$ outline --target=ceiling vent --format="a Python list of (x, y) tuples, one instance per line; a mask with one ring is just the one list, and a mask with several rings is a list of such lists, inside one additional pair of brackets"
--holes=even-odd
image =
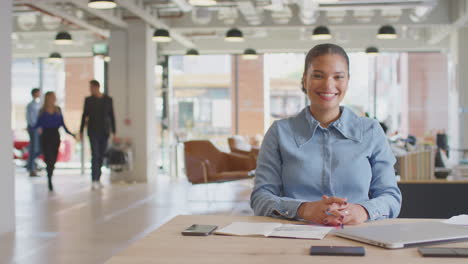
[(192, 14), (192, 21), (196, 24), (200, 25), (204, 25), (210, 23), (212, 18), (212, 11), (207, 8), (201, 7), (197, 7), (193, 9)]

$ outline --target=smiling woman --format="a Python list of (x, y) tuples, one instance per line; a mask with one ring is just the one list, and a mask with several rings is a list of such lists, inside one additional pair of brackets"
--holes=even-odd
[(311, 103), (296, 116), (273, 123), (265, 136), (257, 161), (255, 184), (251, 197), (251, 205), (256, 215), (301, 219), (327, 225), (356, 224), (369, 220), (397, 217), (401, 206), (401, 193), (397, 186), (393, 167), (395, 158), (388, 144), (382, 129), (377, 121), (356, 115), (349, 109), (340, 105), (347, 91), (349, 79), (349, 60), (345, 51), (339, 46), (332, 44), (320, 44), (311, 49), (306, 57), (302, 81), (303, 89)]

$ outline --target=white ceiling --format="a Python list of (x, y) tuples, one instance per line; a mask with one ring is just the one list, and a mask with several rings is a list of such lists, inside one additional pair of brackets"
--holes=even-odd
[[(445, 51), (448, 47), (447, 36), (458, 28), (466, 25), (468, 18), (468, 0), (409, 0), (405, 1), (391, 0), (382, 1), (346, 0), (337, 1), (329, 0), (218, 0), (217, 6), (207, 7), (195, 7), (189, 4), (187, 0), (116, 0), (118, 7), (111, 10), (95, 10), (87, 7), (87, 0), (14, 0), (14, 32), (13, 37), (14, 56), (46, 56), (51, 52), (56, 50), (67, 56), (90, 56), (93, 43), (106, 42), (112, 30), (126, 28), (128, 19), (142, 19), (155, 28), (164, 28), (169, 29), (174, 40), (168, 44), (159, 44), (159, 51), (165, 54), (183, 54), (189, 48), (196, 48), (202, 53), (240, 53), (246, 48), (255, 48), (259, 52), (274, 52), (305, 51), (315, 44), (309, 37), (314, 27), (318, 25), (327, 25), (333, 34), (333, 39), (328, 41), (337, 43), (351, 50), (364, 50), (367, 46), (374, 45), (385, 51)], [(386, 24), (392, 24), (397, 30), (399, 38), (395, 40), (378, 40), (375, 36), (379, 27)], [(72, 35), (75, 42), (72, 46), (58, 46), (53, 44), (54, 35), (61, 30), (68, 30)], [(241, 29), (246, 39), (243, 43), (228, 43), (223, 40), (227, 30), (234, 27)]]

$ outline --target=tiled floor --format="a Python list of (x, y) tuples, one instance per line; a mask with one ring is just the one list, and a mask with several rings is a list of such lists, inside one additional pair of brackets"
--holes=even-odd
[(58, 170), (54, 179), (55, 193), (48, 193), (45, 177), (29, 178), (22, 169), (18, 169), (16, 177), (16, 233), (0, 237), (0, 263), (56, 264), (87, 264), (102, 263), (118, 252), (178, 214), (222, 214), (249, 215), (253, 214), (248, 202), (252, 186), (252, 180), (245, 180), (218, 184), (200, 185), (192, 185), (184, 179), (172, 179), (167, 176), (162, 175), (146, 184), (109, 184), (105, 175), (103, 181), (105, 185), (104, 189), (91, 191), (88, 176), (83, 176), (74, 170)]

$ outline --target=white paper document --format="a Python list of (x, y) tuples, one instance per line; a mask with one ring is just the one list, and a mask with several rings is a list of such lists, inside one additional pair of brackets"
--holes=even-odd
[(234, 222), (224, 228), (216, 230), (215, 234), (225, 235), (242, 236), (254, 236), (277, 237), (297, 238), (306, 239), (323, 239), (329, 231), (333, 229), (332, 227), (317, 226), (309, 225), (282, 224), (280, 223), (261, 223), (239, 222)]
[(468, 215), (462, 214), (463, 215), (454, 216), (449, 219), (442, 221), (443, 223), (459, 225), (464, 225), (468, 226)]

